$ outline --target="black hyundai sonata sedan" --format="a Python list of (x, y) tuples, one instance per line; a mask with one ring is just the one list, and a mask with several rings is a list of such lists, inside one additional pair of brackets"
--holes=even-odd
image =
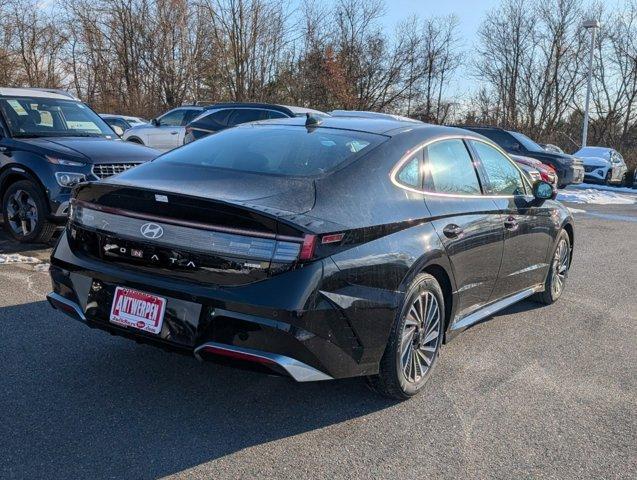
[(572, 256), (574, 221), (566, 208), (551, 199), (552, 187), (540, 181), (533, 185), (501, 149), (479, 134), (459, 129), (389, 120), (309, 117), (266, 121), (233, 128), (193, 143), (102, 182), (82, 184), (75, 191), (68, 225), (52, 255), (50, 304), (89, 326), (199, 358), (274, 371), (304, 382), (364, 375), (381, 394), (405, 399), (419, 392), (434, 366), (442, 344), (467, 327), (516, 302), (531, 296), (548, 305), (561, 297)]

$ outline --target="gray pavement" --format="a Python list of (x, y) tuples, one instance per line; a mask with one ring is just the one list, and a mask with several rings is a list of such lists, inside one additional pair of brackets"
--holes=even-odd
[[(525, 301), (466, 331), (443, 349), (436, 369), (420, 397), (399, 404), (370, 393), (361, 379), (308, 384), (207, 364), (91, 330), (51, 309), (43, 298), (50, 284), (41, 263), (0, 265), (0, 478), (210, 478), (473, 478), (637, 478), (637, 205), (576, 205), (576, 227), (575, 256), (565, 295), (556, 305), (544, 307)], [(19, 248), (0, 233), (0, 254), (17, 252), (46, 261), (47, 248)]]

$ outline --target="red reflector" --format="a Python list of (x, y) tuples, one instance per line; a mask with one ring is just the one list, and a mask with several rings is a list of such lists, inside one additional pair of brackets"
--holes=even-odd
[(324, 244), (336, 243), (342, 241), (344, 235), (343, 233), (340, 233), (336, 234), (324, 235), (322, 238), (321, 243)]
[(316, 244), (317, 237), (314, 235), (305, 235), (299, 256), (299, 260), (309, 260), (313, 257)]

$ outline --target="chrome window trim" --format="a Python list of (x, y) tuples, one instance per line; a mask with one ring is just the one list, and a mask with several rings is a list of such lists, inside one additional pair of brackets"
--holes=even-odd
[[(464, 198), (468, 199), (487, 198), (497, 199), (508, 198), (532, 197), (532, 195), (508, 195), (478, 194), (474, 195), (464, 194), (454, 194), (435, 192), (422, 189), (418, 189), (406, 186), (397, 180), (397, 176), (404, 165), (415, 153), (422, 150), (428, 146), (441, 141), (459, 139), (465, 141), (471, 140), (480, 142), (492, 147), (498, 151), (517, 169), (524, 184), (532, 193), (532, 187), (529, 183), (520, 167), (511, 159), (505, 151), (493, 142), (467, 135), (446, 135), (427, 140), (416, 147), (407, 151), (393, 167), (389, 174), (390, 180), (397, 187), (420, 195), (451, 198)], [(479, 178), (479, 174), (476, 167), (476, 173)]]

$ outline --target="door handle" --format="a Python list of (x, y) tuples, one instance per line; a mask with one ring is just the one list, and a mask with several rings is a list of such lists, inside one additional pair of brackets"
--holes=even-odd
[(449, 224), (443, 228), (443, 232), (446, 237), (451, 238), (456, 238), (460, 236), (463, 232), (463, 229), (459, 226), (455, 224)]
[(174, 131), (169, 133), (172, 135), (175, 135), (179, 133), (176, 131)]
[(515, 217), (511, 216), (510, 216), (504, 221), (504, 226), (507, 230), (514, 231), (519, 227), (519, 224)]

